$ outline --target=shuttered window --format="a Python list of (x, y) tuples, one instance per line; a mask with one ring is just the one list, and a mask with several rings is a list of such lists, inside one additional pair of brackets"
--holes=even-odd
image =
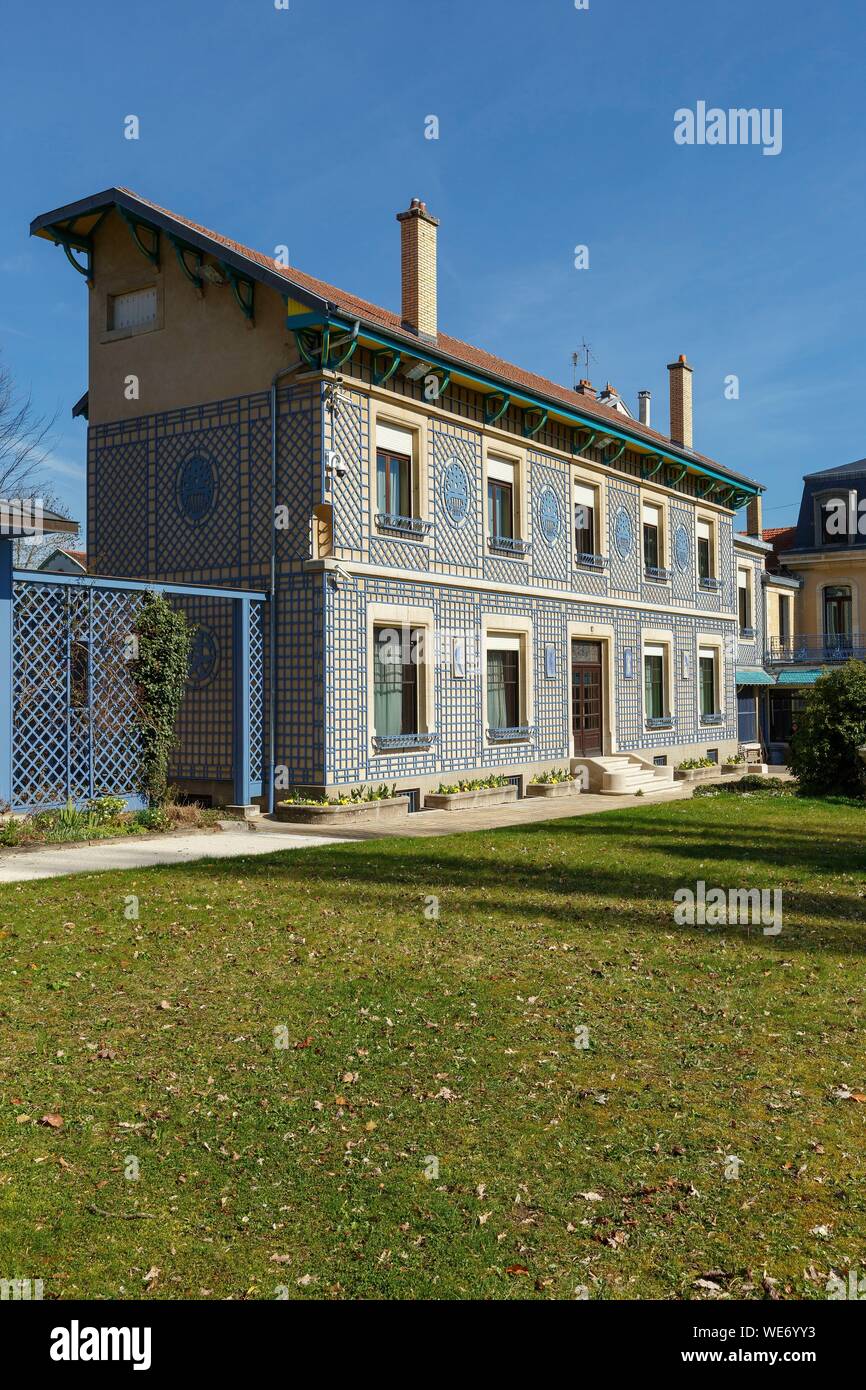
[(157, 294), (155, 287), (109, 297), (109, 326), (110, 330), (132, 329), (140, 329), (152, 326), (156, 323), (157, 309)]

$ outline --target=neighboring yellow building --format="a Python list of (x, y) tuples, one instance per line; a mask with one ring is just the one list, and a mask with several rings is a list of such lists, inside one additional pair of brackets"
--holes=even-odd
[(763, 694), (762, 733), (771, 761), (784, 761), (791, 732), (808, 689), (825, 669), (852, 658), (866, 659), (866, 459), (806, 475), (797, 525), (763, 531), (764, 540), (771, 546), (765, 585), (767, 638), (765, 661), (773, 682)]

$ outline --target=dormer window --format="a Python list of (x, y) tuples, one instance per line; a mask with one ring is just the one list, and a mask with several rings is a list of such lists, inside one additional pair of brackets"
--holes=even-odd
[(847, 518), (848, 498), (842, 497), (823, 499), (820, 504), (820, 543), (826, 546), (843, 544), (847, 543), (847, 533), (848, 529)]

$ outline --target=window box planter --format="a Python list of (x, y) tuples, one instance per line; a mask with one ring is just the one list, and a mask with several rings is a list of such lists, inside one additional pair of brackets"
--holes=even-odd
[(700, 715), (700, 721), (702, 725), (723, 725), (726, 717), (724, 713), (715, 712)]
[(495, 743), (516, 742), (528, 742), (535, 731), (534, 726), (517, 726), (513, 727), (492, 727), (487, 730), (488, 740)]
[(414, 517), (406, 517), (384, 513), (377, 513), (375, 518), (377, 527), (381, 532), (392, 533), (417, 539), (422, 539), (428, 535), (432, 528), (432, 522)]
[(654, 717), (646, 719), (646, 728), (649, 730), (669, 730), (673, 728), (674, 724), (673, 716), (667, 715), (668, 716)]
[(522, 539), (504, 536), (490, 535), (488, 539), (488, 549), (507, 555), (513, 558), (523, 558), (530, 550), (530, 544)]
[(275, 815), (278, 821), (287, 823), (328, 826), (360, 825), (403, 820), (408, 814), (410, 798), (398, 795), (392, 798), (366, 802), (357, 802), (340, 805), (292, 803), (276, 804)]
[(645, 579), (650, 582), (656, 583), (667, 584), (670, 580), (670, 570), (662, 567), (645, 566), (644, 573)]
[(721, 579), (713, 577), (700, 577), (699, 584), (700, 589), (709, 592), (719, 592), (722, 587), (722, 583)]
[(581, 790), (581, 785), (575, 778), (566, 782), (552, 783), (529, 783), (526, 787), (526, 797), (531, 798), (542, 798), (555, 799), (573, 794)]
[(409, 734), (373, 736), (372, 743), (376, 752), (383, 753), (416, 752), (424, 752), (429, 751), (438, 739), (438, 733), (407, 733)]
[(586, 569), (598, 571), (603, 570), (607, 564), (607, 557), (592, 553), (586, 553), (580, 552), (575, 557), (575, 566), (580, 569)]
[(425, 795), (424, 802), (425, 810), (458, 811), (462, 809), (472, 809), (513, 802), (517, 799), (517, 787), (512, 785), (501, 787), (478, 788), (462, 792), (448, 793), (429, 793)]
[(741, 628), (739, 631), (739, 637), (740, 641), (750, 641), (755, 639), (755, 629), (750, 627), (746, 628)]

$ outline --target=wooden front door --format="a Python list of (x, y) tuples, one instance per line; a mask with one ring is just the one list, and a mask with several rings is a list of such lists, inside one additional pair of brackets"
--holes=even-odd
[(604, 750), (603, 696), (602, 681), (602, 644), (597, 642), (586, 642), (575, 640), (572, 644), (572, 716), (575, 756), (601, 754)]

